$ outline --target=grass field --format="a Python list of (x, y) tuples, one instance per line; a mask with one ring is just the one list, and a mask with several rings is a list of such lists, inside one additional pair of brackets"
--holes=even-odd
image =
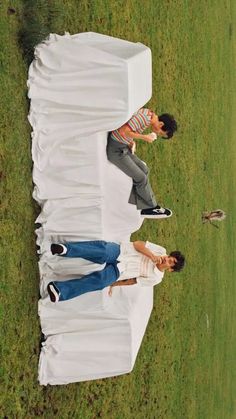
[[(236, 419), (235, 395), (236, 391), (235, 287), (236, 187), (236, 131), (233, 117), (236, 112), (236, 84), (235, 80), (236, 58), (236, 6), (233, 0), (109, 0), (77, 0), (37, 1), (3, 0), (0, 5), (0, 141), (0, 326), (1, 330), (0, 401), (0, 418), (51, 418), (168, 419)], [(153, 55), (153, 97), (149, 105), (158, 111), (168, 111), (174, 114), (179, 124), (179, 131), (172, 143), (159, 143), (155, 148), (144, 145), (138, 145), (138, 154), (143, 157), (151, 168), (151, 182), (161, 203), (174, 210), (173, 218), (158, 222), (146, 221), (137, 237), (160, 243), (169, 249), (180, 248), (187, 256), (187, 266), (183, 274), (168, 276), (155, 290), (154, 310), (133, 371), (130, 375), (110, 379), (55, 387), (40, 387), (37, 382), (40, 329), (37, 315), (38, 275), (33, 223), (39, 210), (31, 197), (32, 191), (30, 141), (30, 128), (27, 122), (28, 104), (26, 94), (27, 64), (32, 54), (31, 46), (50, 31), (55, 33), (93, 31), (144, 43), (151, 47)], [(201, 212), (205, 209), (223, 208), (229, 215), (218, 229), (201, 223)], [(16, 13), (7, 12), (10, 6), (16, 9)]]

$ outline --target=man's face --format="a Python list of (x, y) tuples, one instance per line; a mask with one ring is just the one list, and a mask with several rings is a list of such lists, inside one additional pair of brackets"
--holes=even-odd
[(157, 115), (154, 115), (152, 119), (152, 128), (155, 133), (159, 136), (163, 137), (167, 137), (167, 133), (161, 128), (165, 125), (164, 124), (161, 120), (160, 122)]
[(160, 258), (160, 262), (157, 266), (159, 270), (163, 271), (168, 270), (166, 271), (172, 272), (173, 270), (173, 268), (177, 262), (177, 259), (175, 257), (166, 255), (167, 256), (161, 256)]

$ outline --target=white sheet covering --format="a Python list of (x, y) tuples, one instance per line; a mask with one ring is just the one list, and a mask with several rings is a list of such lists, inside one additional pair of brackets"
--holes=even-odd
[(39, 380), (41, 384), (62, 384), (117, 375), (131, 371), (152, 309), (152, 288), (143, 289), (138, 286), (115, 288), (113, 298), (108, 297), (107, 290), (87, 294), (72, 300), (55, 304), (50, 302), (46, 290), (49, 281), (77, 277), (103, 267), (78, 259), (69, 259), (52, 256), (49, 251), (51, 242), (74, 241), (101, 239), (116, 241), (129, 240), (131, 234), (143, 224), (139, 213), (133, 205), (127, 204), (132, 180), (107, 161), (106, 154), (107, 132), (118, 127), (127, 121), (135, 111), (144, 105), (151, 98), (151, 51), (142, 44), (136, 44), (94, 33), (84, 33), (71, 36), (50, 35), (49, 39), (35, 48), (35, 61), (30, 65), (28, 85), (31, 104), (29, 119), (33, 129), (32, 137), (33, 177), (35, 185), (33, 196), (41, 206), (41, 213), (36, 221), (43, 225), (37, 231), (37, 241), (41, 248), (39, 265), (41, 282), (40, 287), (42, 298), (39, 302), (39, 313), (43, 332), (47, 338), (41, 352), (39, 366)]

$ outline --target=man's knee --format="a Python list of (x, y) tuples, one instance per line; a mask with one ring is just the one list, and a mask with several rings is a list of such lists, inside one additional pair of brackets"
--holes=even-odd
[(146, 184), (147, 180), (147, 174), (142, 171), (141, 171), (135, 175), (133, 179), (135, 184)]

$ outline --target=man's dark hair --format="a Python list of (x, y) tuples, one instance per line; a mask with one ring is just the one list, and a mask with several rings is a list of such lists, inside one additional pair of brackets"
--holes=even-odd
[[(173, 135), (176, 130), (177, 132), (177, 124), (173, 116), (169, 114), (165, 113), (167, 114), (162, 114), (159, 116), (158, 117), (159, 121), (163, 122), (164, 124), (162, 128), (162, 130), (166, 132), (166, 135), (169, 140)], [(167, 137), (162, 137), (165, 138)]]
[(180, 253), (182, 252), (178, 251), (172, 251), (170, 254), (170, 256), (176, 258), (177, 261), (173, 267), (173, 271), (178, 272), (182, 270), (185, 264), (185, 256)]

